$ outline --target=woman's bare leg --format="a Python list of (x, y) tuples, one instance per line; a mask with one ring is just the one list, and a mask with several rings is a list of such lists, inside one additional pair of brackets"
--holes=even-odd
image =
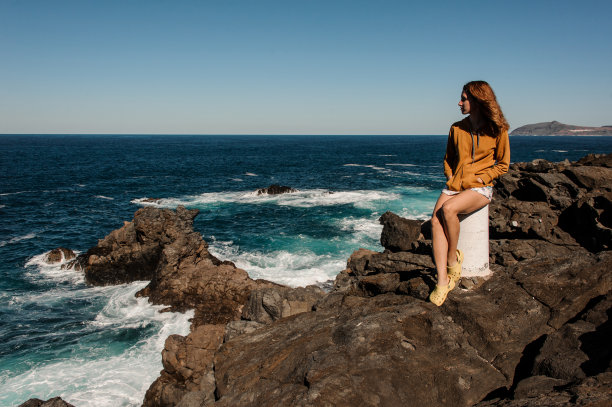
[(481, 194), (471, 190), (465, 190), (445, 201), (439, 211), (442, 215), (445, 234), (447, 239), (447, 252), (446, 257), (448, 266), (452, 266), (457, 263), (457, 259), (456, 252), (460, 229), (460, 223), (458, 217), (459, 214), (466, 214), (480, 209), (491, 202)]
[(448, 242), (443, 223), (444, 221), (441, 210), (442, 205), (453, 197), (442, 193), (436, 202), (431, 221), (432, 234), (433, 254), (437, 272), (437, 285), (447, 285), (449, 281), (447, 274), (447, 264)]

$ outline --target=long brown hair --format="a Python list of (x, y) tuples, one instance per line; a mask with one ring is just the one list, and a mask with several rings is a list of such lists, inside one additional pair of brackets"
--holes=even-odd
[(475, 101), (483, 117), (486, 121), (490, 131), (497, 137), (498, 136), (509, 129), (509, 125), (505, 118), (494, 93), (490, 85), (485, 81), (472, 81), (465, 84), (462, 90)]

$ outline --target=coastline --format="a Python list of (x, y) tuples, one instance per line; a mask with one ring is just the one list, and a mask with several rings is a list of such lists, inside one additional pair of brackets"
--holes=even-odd
[[(346, 401), (348, 396), (384, 405), (418, 399), (420, 405), (501, 405), (518, 396), (530, 403), (536, 397), (581, 397), (580, 388), (586, 379), (599, 383), (596, 393), (605, 399), (606, 369), (586, 376), (579, 366), (566, 378), (550, 370), (522, 372), (519, 367), (528, 353), (534, 365), (549, 339), (563, 340), (572, 326), (583, 320), (592, 325), (590, 332), (598, 332), (607, 322), (602, 319), (610, 300), (610, 236), (604, 208), (601, 223), (588, 208), (599, 207), (611, 189), (610, 156), (587, 158), (576, 163), (550, 163), (542, 160), (513, 164), (511, 172), (496, 184), (496, 194), (504, 200), (495, 200), (491, 210), (491, 260), (494, 276), (485, 281), (463, 279), (462, 289), (450, 294), (448, 304), (438, 309), (425, 302), (432, 283), (426, 225), (417, 225), (422, 235), (401, 251), (357, 251), (348, 261), (347, 270), (337, 277), (333, 291), (325, 294), (316, 288), (293, 289), (247, 278), (228, 262), (221, 262), (206, 252), (206, 244), (189, 227), (195, 213), (177, 209), (177, 219), (167, 210), (148, 211), (151, 217), (161, 216), (173, 225), (171, 234), (179, 238), (167, 242), (169, 254), (176, 241), (191, 248), (180, 257), (165, 257), (144, 296), (177, 309), (187, 309), (195, 300), (180, 293), (200, 281), (199, 263), (205, 265), (216, 289), (199, 293), (196, 298), (216, 298), (230, 303), (198, 303), (190, 335), (168, 337), (163, 354), (164, 371), (148, 392), (143, 405), (247, 405), (263, 397), (274, 405), (299, 405)], [(125, 246), (131, 232), (128, 224), (105, 238), (107, 243), (81, 259), (85, 269), (91, 264), (108, 265), (97, 253), (104, 247)], [(567, 356), (541, 356), (540, 367), (566, 360)], [(387, 377), (402, 377), (392, 381), (393, 395), (380, 391)], [(590, 219), (588, 231), (573, 219)], [(351, 388), (351, 396), (331, 391), (343, 387)], [(192, 276), (177, 278), (176, 266)], [(436, 337), (443, 346), (425, 345)], [(574, 280), (576, 271), (584, 269), (579, 281)], [(406, 239), (405, 232), (391, 239)], [(555, 390), (563, 381), (564, 391)], [(98, 276), (100, 268), (88, 272)], [(361, 380), (369, 385), (355, 386)], [(465, 371), (472, 372), (468, 381)]]

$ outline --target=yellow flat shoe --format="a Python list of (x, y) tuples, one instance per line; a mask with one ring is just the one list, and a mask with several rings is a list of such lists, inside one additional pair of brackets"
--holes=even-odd
[(456, 286), (452, 279), (449, 278), (449, 284), (441, 286), (436, 284), (436, 288), (430, 293), (429, 299), (432, 303), (438, 306), (442, 305), (446, 299), (448, 294)]
[(456, 285), (461, 277), (462, 268), (462, 264), (464, 257), (464, 256), (461, 250), (457, 249), (457, 262), (455, 265), (451, 266), (447, 266), (447, 273), (452, 282)]

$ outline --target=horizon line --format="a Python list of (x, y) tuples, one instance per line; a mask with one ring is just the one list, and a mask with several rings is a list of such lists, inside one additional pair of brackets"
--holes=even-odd
[[(280, 136), (310, 136), (315, 137), (338, 136), (347, 136), (362, 137), (371, 136), (375, 137), (380, 136), (395, 136), (399, 137), (426, 136), (432, 136), (437, 137), (442, 136), (446, 137), (448, 134), (418, 134), (396, 133), (366, 133), (360, 134), (354, 133), (338, 133), (334, 134), (320, 133), (0, 133), (0, 137), (7, 136), (256, 136)], [(612, 137), (612, 135), (598, 134), (513, 134), (509, 133), (509, 136), (516, 137), (531, 137), (535, 136), (544, 137)]]

